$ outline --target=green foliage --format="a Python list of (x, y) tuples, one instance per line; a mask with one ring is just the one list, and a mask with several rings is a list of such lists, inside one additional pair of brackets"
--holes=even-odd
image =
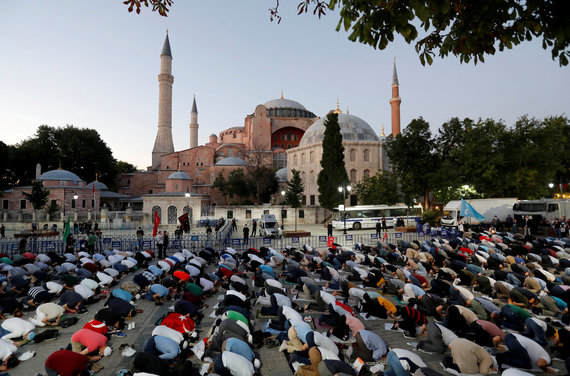
[(251, 169), (248, 172), (247, 178), (253, 194), (256, 198), (258, 203), (270, 202), (272, 196), (278, 189), (278, 182), (273, 169), (267, 166), (259, 166), (259, 167)]
[(43, 183), (35, 180), (32, 184), (32, 189), (30, 193), (24, 192), (21, 193), (33, 206), (34, 210), (38, 210), (43, 208), (47, 204), (50, 193), (50, 191), (44, 188)]
[(1, 177), (4, 184), (13, 185), (28, 185), (35, 179), (36, 163), (41, 163), (42, 171), (52, 170), (61, 167), (74, 173), (87, 181), (94, 181), (97, 173), (100, 180), (112, 189), (119, 172), (116, 161), (111, 150), (101, 138), (96, 130), (84, 128), (80, 129), (70, 125), (63, 127), (51, 127), (43, 124), (37, 130), (34, 136), (25, 140), (18, 144), (8, 148), (9, 154), (6, 159), (6, 163)]
[(50, 217), (51, 218), (53, 218), (53, 215), (58, 212), (59, 212), (61, 208), (57, 203), (55, 200), (53, 200), (47, 205), (46, 206), (46, 211)]
[[(568, 20), (570, 16), (570, 9), (565, 1), (559, 0), (528, 1), (514, 0), (489, 0), (483, 1), (451, 0), (429, 1), (407, 0), (301, 0), (298, 6), (299, 14), (307, 11), (313, 6), (313, 13), (320, 18), (328, 10), (340, 9), (340, 18), (336, 30), (343, 30), (349, 33), (348, 39), (383, 50), (399, 35), (408, 43), (415, 42), (415, 48), (423, 65), (432, 63), (436, 54), (443, 58), (451, 53), (459, 58), (461, 62), (484, 62), (484, 57), (514, 46), (542, 37), (542, 49), (551, 50), (552, 59), (557, 59), (561, 66), (568, 65), (570, 38), (570, 30)], [(280, 20), (278, 13), (279, 0), (276, 0), (276, 8), (270, 8), (270, 19)]]
[(390, 135), (386, 140), (386, 151), (396, 173), (397, 173), (401, 183), (405, 201), (407, 205), (411, 205), (415, 196), (424, 197), (424, 203), (429, 207), (429, 193), (436, 178), (436, 173), (439, 166), (439, 161), (432, 146), (433, 142), (432, 135), (428, 123), (420, 117), (411, 121), (409, 125), (398, 135), (394, 138)]
[(285, 195), (285, 203), (289, 205), (295, 209), (295, 231), (297, 231), (297, 209), (303, 206), (302, 200), (304, 191), (304, 185), (299, 171), (294, 169), (290, 172), (292, 172), (292, 176), (291, 180), (287, 181), (287, 189)]
[(317, 182), (318, 186), (319, 195), (318, 199), (321, 206), (330, 210), (342, 203), (343, 199), (343, 194), (338, 191), (338, 186), (346, 186), (349, 181), (344, 162), (344, 147), (342, 144), (342, 136), (338, 119), (338, 114), (331, 112), (326, 117), (324, 122), (325, 130), (322, 146), (323, 152), (321, 162), (320, 162), (322, 169), (319, 173)]
[(133, 164), (123, 161), (117, 161), (116, 165), (117, 167), (117, 172), (120, 174), (124, 174), (128, 173), (135, 172), (137, 171), (136, 165), (135, 167)]
[(426, 222), (431, 226), (435, 226), (439, 221), (441, 214), (439, 211), (435, 210), (425, 210), (423, 213), (423, 218), (424, 222)]
[(379, 172), (378, 174), (361, 180), (354, 189), (354, 193), (358, 196), (358, 201), (363, 205), (369, 205), (382, 204), (391, 205), (402, 201), (402, 196), (399, 191), (398, 184), (398, 180), (396, 175), (390, 172)]
[(137, 14), (140, 14), (142, 6), (149, 7), (149, 5), (152, 6), (152, 12), (158, 12), (162, 16), (166, 17), (169, 10), (169, 8), (172, 4), (174, 0), (124, 0), (122, 3), (129, 6), (128, 11), (131, 12), (135, 10)]

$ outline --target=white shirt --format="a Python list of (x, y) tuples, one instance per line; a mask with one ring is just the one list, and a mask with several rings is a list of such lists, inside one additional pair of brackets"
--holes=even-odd
[(543, 347), (533, 340), (529, 338), (519, 334), (513, 333), (516, 338), (522, 347), (523, 347), (527, 350), (533, 369), (539, 369), (537, 365), (537, 361), (541, 358), (545, 359), (548, 365), (551, 364), (551, 359), (549, 355)]
[(336, 345), (330, 338), (325, 335), (318, 332), (314, 331), (314, 341), (317, 346), (320, 347), (324, 348), (330, 351), (336, 355), (338, 355), (339, 351), (338, 347)]
[(179, 344), (183, 341), (184, 337), (183, 337), (182, 333), (179, 332), (175, 330), (164, 325), (158, 325), (152, 332), (152, 336), (161, 336), (169, 338), (173, 340)]
[(2, 340), (0, 340), (0, 360), (1, 358), (3, 362), (4, 361), (10, 356), (16, 352), (17, 350), (16, 346), (6, 341)]
[(95, 295), (95, 294), (90, 288), (85, 285), (81, 284), (77, 284), (79, 285), (74, 286), (74, 291), (80, 295), (86, 300)]
[(8, 318), (2, 322), (1, 327), (6, 330), (10, 332), (1, 338), (3, 340), (8, 340), (14, 338), (24, 337), (26, 334), (35, 329), (35, 325), (28, 321), (24, 320), (20, 318)]
[(213, 282), (209, 280), (204, 278), (200, 278), (199, 283), (200, 281), (200, 286), (202, 287), (204, 291), (208, 291), (214, 288), (214, 284)]
[(323, 347), (320, 347), (319, 345), (318, 350), (319, 350), (321, 354), (322, 360), (340, 360), (338, 356), (333, 352)]
[(291, 307), (285, 306), (284, 306), (282, 310), (283, 315), (284, 315), (287, 320), (297, 319), (298, 320), (303, 321), (303, 318), (301, 314)]
[(246, 358), (239, 354), (227, 351), (222, 352), (222, 362), (225, 367), (230, 370), (230, 373), (234, 376), (252, 376), (255, 371), (252, 363)]
[(406, 358), (420, 368), (427, 366), (418, 354), (416, 354), (408, 350), (397, 348), (391, 350), (400, 358), (400, 362), (402, 366), (405, 370), (409, 371), (411, 368), (407, 360), (401, 358)]

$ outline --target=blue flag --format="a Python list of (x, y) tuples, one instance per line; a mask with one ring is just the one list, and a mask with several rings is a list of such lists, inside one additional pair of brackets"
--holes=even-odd
[(484, 216), (479, 213), (466, 201), (462, 198), (461, 201), (460, 215), (466, 217), (472, 217), (480, 221), (482, 221), (485, 219)]

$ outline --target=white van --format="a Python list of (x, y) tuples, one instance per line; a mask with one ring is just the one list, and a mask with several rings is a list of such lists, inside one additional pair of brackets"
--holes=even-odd
[(260, 236), (265, 237), (276, 238), (280, 238), (282, 235), (282, 231), (275, 217), (275, 215), (271, 214), (264, 214), (258, 222), (258, 228)]

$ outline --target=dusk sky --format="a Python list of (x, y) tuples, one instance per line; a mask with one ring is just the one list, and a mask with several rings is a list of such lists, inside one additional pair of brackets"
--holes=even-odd
[(190, 113), (193, 95), (198, 103), (199, 145), (207, 142), (208, 136), (234, 126), (243, 126), (245, 117), (258, 105), (280, 97), (282, 89), (285, 98), (297, 101), (320, 117), (336, 107), (337, 96), (342, 110), (362, 118), (379, 134), (384, 123), (386, 134), (390, 133), (390, 99), (393, 60), (396, 56), (400, 88), (402, 129), (414, 118), (421, 116), (429, 122), (434, 133), (450, 117), (493, 118), (511, 125), (523, 114), (539, 118), (552, 115), (570, 115), (570, 68), (559, 66), (537, 40), (488, 57), (484, 64), (460, 64), (457, 57), (435, 58), (432, 66), (422, 67), (414, 48), (397, 35), (394, 45), (383, 51), (349, 41), (345, 32), (335, 32), (339, 14), (331, 13), (320, 20), (311, 14), (296, 15), (297, 0), (281, 1), (282, 23), (270, 22), (268, 8), (274, 5), (272, 0), (209, 1), (176, 0), (166, 19), (144, 7), (141, 14), (129, 13), (121, 0), (101, 0), (95, 1), (60, 0), (56, 1), (13, 1), (4, 3), (0, 17), (0, 109), (1, 141), (12, 145), (34, 135), (38, 125), (63, 126), (70, 124), (79, 127), (96, 129), (118, 159), (129, 162), (143, 169), (150, 165), (158, 118), (158, 80), (162, 45), (168, 28), (173, 58), (173, 136), (176, 151), (188, 148)]

